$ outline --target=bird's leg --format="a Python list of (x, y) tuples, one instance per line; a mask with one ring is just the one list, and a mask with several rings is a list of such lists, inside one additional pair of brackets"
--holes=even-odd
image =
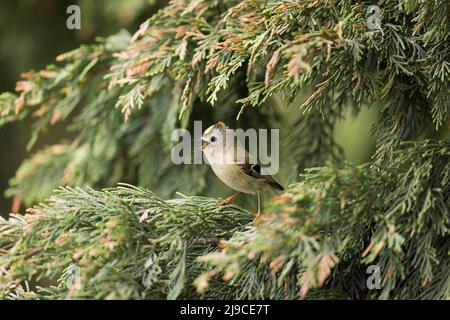
[(236, 193), (236, 194), (229, 197), (224, 200), (220, 201), (219, 202), (220, 205), (226, 205), (232, 202), (235, 198), (241, 194), (241, 192), (240, 192)]
[(258, 211), (257, 215), (258, 217), (261, 211), (261, 202), (260, 195), (261, 194), (257, 193), (257, 201)]
[(257, 203), (258, 211), (255, 216), (253, 222), (256, 222), (259, 218), (261, 211), (261, 200), (260, 195), (259, 193), (255, 193), (257, 194)]

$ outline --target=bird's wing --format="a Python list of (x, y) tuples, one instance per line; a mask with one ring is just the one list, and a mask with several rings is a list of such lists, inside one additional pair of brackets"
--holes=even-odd
[(262, 169), (260, 165), (254, 161), (253, 157), (246, 151), (245, 152), (245, 163), (237, 163), (236, 161), (236, 165), (242, 170), (242, 172), (249, 176), (253, 177), (257, 179), (262, 179), (274, 189), (278, 190), (283, 191), (284, 189), (272, 176), (264, 174), (261, 174)]
[(236, 165), (242, 170), (242, 172), (249, 176), (253, 177), (257, 179), (261, 179), (265, 181), (267, 183), (274, 189), (282, 191), (285, 189), (271, 176), (269, 175), (262, 175), (261, 172), (261, 166), (258, 164), (252, 164), (248, 163), (242, 164), (237, 163)]
[[(234, 161), (237, 166), (241, 169), (243, 173), (254, 178), (264, 180), (268, 184), (274, 189), (278, 190), (283, 191), (284, 189), (271, 175), (261, 174), (261, 167), (250, 153), (246, 150), (244, 146), (242, 146), (238, 140), (234, 140)], [(238, 146), (244, 150), (245, 150), (245, 163), (238, 162)]]

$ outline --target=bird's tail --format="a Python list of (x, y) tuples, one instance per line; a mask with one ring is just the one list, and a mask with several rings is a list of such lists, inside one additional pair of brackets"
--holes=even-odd
[(268, 183), (273, 189), (281, 191), (284, 191), (284, 187), (274, 180), (270, 180), (272, 181), (268, 181)]

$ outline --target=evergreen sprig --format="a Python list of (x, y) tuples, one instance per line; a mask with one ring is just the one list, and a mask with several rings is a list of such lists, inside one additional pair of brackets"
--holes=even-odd
[[(414, 140), (420, 136), (432, 137), (448, 121), (450, 92), (449, 19), (450, 6), (448, 1), (382, 1), (380, 30), (368, 30), (367, 23), (369, 1), (265, 1), (261, 0), (192, 1), (174, 0), (141, 25), (140, 29), (132, 36), (125, 31), (58, 57), (58, 63), (36, 72), (25, 73), (17, 85), (18, 94), (5, 93), (0, 96), (0, 125), (26, 118), (33, 118), (31, 147), (41, 132), (64, 120), (69, 131), (78, 136), (68, 147), (74, 151), (59, 165), (67, 168), (50, 179), (39, 166), (49, 166), (42, 162), (33, 169), (34, 180), (41, 180), (45, 190), (50, 190), (60, 185), (104, 187), (122, 181), (151, 188), (164, 196), (175, 195), (176, 188), (158, 185), (160, 178), (180, 179), (189, 185), (194, 194), (206, 190), (205, 170), (197, 168), (195, 174), (169, 165), (170, 133), (177, 127), (191, 127), (193, 118), (210, 122), (224, 119), (233, 127), (286, 127), (297, 136), (288, 149), (297, 150), (284, 160), (290, 164), (285, 176), (295, 182), (291, 172), (323, 164), (327, 160), (342, 161), (342, 156), (332, 134), (335, 123), (350, 112), (359, 113), (361, 106), (377, 104), (380, 115), (372, 130), (378, 147), (376, 156), (379, 163), (392, 159), (393, 149), (402, 141)], [(23, 180), (18, 173), (8, 194), (22, 199), (28, 205), (50, 194), (30, 189), (29, 176)], [(298, 120), (286, 122), (280, 107), (298, 103)], [(164, 166), (155, 172), (149, 163), (158, 163)], [(304, 96), (302, 104), (295, 99)], [(319, 146), (310, 151), (309, 145)]]
[[(309, 170), (285, 194), (275, 197), (262, 215), (253, 220), (252, 214), (234, 205), (222, 206), (214, 199), (199, 197), (186, 197), (164, 201), (148, 190), (125, 185), (102, 191), (62, 188), (44, 204), (34, 207), (24, 216), (16, 215), (0, 222), (0, 270), (2, 274), (0, 288), (4, 297), (52, 299), (61, 298), (122, 298), (127, 299), (170, 298), (261, 298), (284, 299), (324, 297), (347, 298), (446, 299), (450, 294), (450, 260), (448, 252), (450, 245), (450, 144), (426, 141), (422, 143), (404, 145), (395, 152), (396, 160), (387, 167), (367, 166), (326, 167)], [(366, 286), (367, 265), (378, 265), (382, 271), (382, 290), (368, 290)], [(61, 277), (57, 286), (29, 291), (21, 285), (24, 280)]]
[[(1, 290), (4, 296), (12, 289), (17, 289), (22, 280), (39, 280), (43, 278), (59, 279), (59, 286), (39, 290), (34, 293), (24, 292), (22, 297), (59, 298), (135, 298), (176, 298), (194, 291), (189, 283), (194, 275), (205, 269), (203, 265), (196, 261), (196, 257), (212, 251), (222, 239), (230, 238), (234, 232), (245, 227), (251, 220), (251, 213), (234, 206), (218, 206), (217, 200), (198, 197), (190, 197), (167, 201), (162, 200), (147, 190), (126, 185), (101, 191), (67, 188), (62, 188), (46, 203), (29, 210), (25, 216), (16, 215), (0, 222), (1, 268)], [(79, 282), (82, 289), (75, 286)]]
[[(15, 93), (0, 94), (0, 126), (31, 118), (31, 148), (41, 133), (62, 122), (74, 138), (39, 150), (21, 165), (6, 194), (33, 206), (27, 213), (0, 220), (0, 297), (16, 299), (96, 298), (146, 299), (151, 298), (356, 298), (443, 299), (450, 298), (449, 219), (450, 197), (450, 145), (439, 135), (448, 123), (450, 94), (450, 5), (449, 1), (388, 0), (381, 2), (380, 30), (368, 30), (367, 23), (369, 1), (173, 0), (142, 24), (134, 36), (125, 31), (59, 56), (56, 64), (23, 74)], [(264, 213), (253, 221), (254, 215), (238, 206), (219, 206), (216, 199), (196, 196), (212, 187), (206, 176), (206, 166), (174, 166), (170, 161), (171, 134), (175, 128), (192, 128), (192, 120), (225, 121), (233, 127), (283, 127), (283, 170), (293, 184), (286, 193), (268, 202)], [(337, 122), (348, 114), (358, 114), (364, 105), (379, 109), (379, 116), (371, 129), (378, 148), (373, 161), (359, 167), (344, 163), (341, 147), (335, 141), (333, 132)], [(368, 265), (378, 265), (382, 273), (382, 290), (368, 290), (365, 282)], [(285, 116), (284, 107), (297, 106), (298, 117)], [(167, 200), (178, 191), (190, 196)], [(44, 284), (48, 280), (58, 282), (55, 287)], [(47, 200), (54, 188), (63, 186)], [(114, 186), (123, 181), (132, 185)]]
[[(312, 293), (312, 297), (332, 296), (342, 298), (447, 299), (450, 293), (449, 253), (450, 239), (450, 150), (448, 144), (427, 141), (420, 144), (404, 146), (395, 153), (395, 161), (387, 167), (370, 166), (335, 168), (329, 167), (310, 170), (301, 177), (301, 182), (292, 186), (288, 193), (276, 198), (263, 216), (256, 222), (253, 232), (244, 237), (239, 233), (224, 244), (222, 252), (214, 253), (201, 259), (220, 269), (237, 286), (245, 290), (245, 297), (260, 298), (306, 297), (310, 288), (321, 288)], [(367, 290), (365, 282), (368, 276), (366, 271), (367, 265), (377, 265), (382, 271), (382, 290)], [(247, 286), (253, 275), (262, 275), (252, 286)]]

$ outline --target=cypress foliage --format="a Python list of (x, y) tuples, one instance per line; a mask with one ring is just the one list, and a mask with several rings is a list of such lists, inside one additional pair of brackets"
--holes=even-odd
[[(18, 299), (97, 298), (147, 299), (152, 298), (258, 298), (447, 299), (450, 295), (450, 142), (445, 137), (449, 121), (450, 83), (450, 5), (448, 1), (383, 0), (379, 31), (366, 28), (370, 1), (347, 1), (173, 0), (142, 24), (134, 36), (124, 31), (59, 56), (57, 62), (40, 71), (24, 73), (16, 87), (17, 93), (0, 94), (0, 126), (28, 119), (32, 121), (30, 149), (42, 133), (62, 122), (74, 138), (39, 150), (21, 165), (6, 194), (32, 207), (25, 215), (16, 214), (0, 221), (0, 297)], [(287, 154), (281, 161), (286, 179), (292, 183), (286, 192), (266, 202), (264, 213), (255, 220), (251, 212), (235, 205), (219, 206), (216, 199), (197, 196), (211, 189), (206, 166), (174, 166), (170, 160), (171, 134), (175, 128), (192, 128), (192, 120), (224, 120), (232, 126), (289, 128), (280, 135)], [(379, 116), (371, 129), (378, 148), (371, 162), (357, 167), (344, 161), (342, 152), (332, 136), (336, 122), (349, 113), (357, 114), (366, 106), (379, 109)], [(366, 288), (367, 266), (378, 265), (382, 278), (380, 291)], [(27, 282), (54, 279), (58, 285), (30, 288)], [(298, 120), (285, 119), (285, 107), (299, 108)]]

